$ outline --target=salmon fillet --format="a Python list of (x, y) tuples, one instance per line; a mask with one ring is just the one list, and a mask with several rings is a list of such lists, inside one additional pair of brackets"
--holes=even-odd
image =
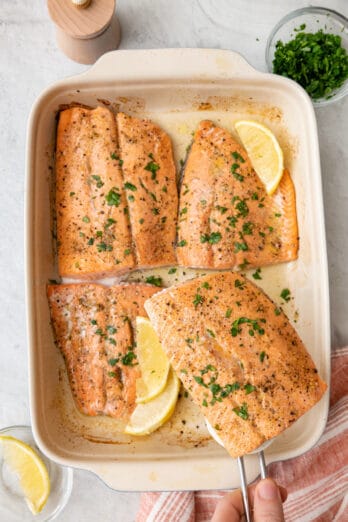
[(289, 173), (285, 171), (275, 195), (268, 195), (253, 168), (244, 148), (236, 142), (230, 133), (209, 121), (202, 121), (197, 130), (186, 162), (180, 191), (177, 254), (179, 264), (185, 266), (222, 269), (252, 267), (278, 263), (296, 259), (298, 250), (298, 236), (295, 194), (294, 187)]
[(320, 377), (310, 356), (296, 332), (283, 312), (256, 286), (238, 273), (223, 272), (195, 279), (164, 290), (146, 301), (145, 308), (175, 371), (192, 397), (221, 439), (232, 457), (242, 456), (254, 450), (266, 441), (278, 435), (307, 411), (321, 398), (327, 387)]
[(84, 414), (93, 416), (102, 414), (127, 421), (135, 406), (136, 392), (136, 380), (140, 377), (137, 362), (133, 327), (136, 316), (148, 317), (143, 306), (146, 299), (150, 298), (159, 289), (150, 285), (142, 284), (126, 284), (109, 287), (91, 283), (85, 284), (73, 284), (49, 285), (47, 290), (53, 328), (57, 344), (64, 357), (68, 373), (71, 389), (78, 409)]
[(123, 181), (119, 158), (115, 117), (107, 108), (99, 107), (93, 110), (77, 107), (60, 112), (57, 133), (56, 158), (56, 206), (59, 274), (63, 277), (94, 278), (122, 274), (135, 266), (126, 197), (123, 188)]
[(152, 267), (177, 263), (174, 248), (176, 231), (178, 204), (178, 197), (176, 179), (176, 172), (170, 138), (162, 129), (149, 120), (140, 120), (119, 112), (117, 119), (121, 157), (128, 202), (132, 234), (136, 255), (136, 261), (139, 267)]

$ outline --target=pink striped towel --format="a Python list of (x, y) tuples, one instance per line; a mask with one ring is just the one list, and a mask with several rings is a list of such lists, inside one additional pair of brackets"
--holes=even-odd
[[(288, 498), (284, 505), (285, 517), (288, 522), (348, 522), (348, 378), (348, 347), (333, 351), (332, 364), (330, 410), (326, 428), (316, 447), (299, 457), (282, 462), (278, 462), (268, 466), (268, 474), (288, 489)], [(211, 519), (218, 501), (226, 492), (220, 491), (195, 491), (197, 492), (147, 493), (142, 494), (136, 522), (207, 522)]]

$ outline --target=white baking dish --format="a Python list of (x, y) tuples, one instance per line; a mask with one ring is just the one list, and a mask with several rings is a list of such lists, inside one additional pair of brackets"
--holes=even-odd
[[(29, 352), (30, 397), (33, 434), (40, 448), (48, 457), (60, 463), (93, 471), (112, 487), (121, 490), (182, 490), (237, 487), (239, 482), (236, 464), (208, 435), (201, 416), (183, 399), (174, 418), (159, 431), (146, 438), (134, 439), (115, 433), (114, 420), (99, 418), (87, 418), (77, 413), (72, 400), (61, 355), (53, 343), (46, 293), (47, 281), (57, 276), (51, 237), (50, 200), (56, 114), (60, 105), (78, 102), (94, 106), (105, 102), (130, 114), (150, 117), (168, 131), (173, 140), (176, 162), (183, 158), (193, 130), (201, 119), (211, 119), (233, 131), (233, 121), (241, 117), (262, 120), (275, 131), (285, 152), (285, 162), (291, 173), (296, 187), (300, 240), (299, 259), (294, 262), (263, 269), (260, 284), (275, 301), (279, 302), (282, 288), (290, 288), (294, 299), (282, 306), (298, 331), (315, 361), (322, 377), (329, 383), (330, 339), (328, 279), (317, 132), (313, 107), (306, 93), (295, 82), (276, 76), (257, 72), (239, 55), (231, 51), (187, 49), (167, 50), (117, 51), (104, 55), (88, 72), (59, 82), (45, 90), (34, 105), (29, 120), (27, 150), (26, 223), (26, 261), (27, 321)], [(290, 458), (305, 452), (316, 443), (324, 428), (328, 409), (328, 393), (319, 404), (273, 442), (266, 452), (267, 462)], [(257, 458), (250, 456), (245, 459), (249, 480), (258, 474)]]

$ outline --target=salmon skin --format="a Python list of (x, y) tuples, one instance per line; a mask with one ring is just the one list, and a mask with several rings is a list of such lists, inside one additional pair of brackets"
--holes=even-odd
[(320, 377), (310, 356), (298, 335), (283, 312), (255, 285), (238, 273), (222, 272), (192, 280), (164, 290), (146, 301), (145, 308), (174, 369), (195, 402), (220, 437), (226, 449), (232, 457), (238, 457), (253, 451), (266, 441), (276, 436), (288, 427), (319, 401), (327, 387)]
[(111, 287), (105, 287), (97, 283), (49, 285), (47, 290), (53, 328), (57, 344), (64, 357), (68, 373), (71, 389), (78, 409), (84, 414), (94, 416), (103, 414), (126, 421), (135, 407), (136, 393), (136, 380), (140, 377), (137, 362), (134, 332), (136, 316), (148, 317), (143, 307), (144, 301), (159, 291), (156, 287), (144, 284), (123, 284)]
[(123, 187), (123, 178), (120, 164), (115, 117), (111, 111), (102, 107), (91, 109), (75, 107), (60, 112), (57, 133), (56, 158), (56, 206), (59, 274), (63, 277), (80, 278), (88, 279), (123, 274), (135, 266), (126, 196)]
[(170, 138), (162, 129), (149, 120), (131, 117), (123, 113), (117, 113), (117, 120), (123, 173), (129, 208), (129, 214), (134, 245), (137, 265), (142, 268), (168, 265), (176, 263), (175, 246), (178, 205), (178, 193), (176, 179), (176, 172)]
[(181, 186), (178, 228), (177, 257), (180, 265), (200, 268), (233, 269), (268, 265), (297, 259), (298, 245), (298, 236), (295, 194), (294, 187), (289, 173), (285, 171), (277, 191), (271, 196), (267, 195), (262, 183), (253, 169), (245, 149), (225, 130), (220, 128), (210, 121), (202, 121), (197, 130), (186, 161)]

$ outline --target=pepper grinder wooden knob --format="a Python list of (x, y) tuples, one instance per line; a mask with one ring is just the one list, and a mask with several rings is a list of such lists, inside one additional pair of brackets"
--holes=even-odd
[(70, 58), (78, 63), (87, 64), (93, 64), (103, 53), (116, 49), (120, 43), (121, 35), (120, 25), (115, 14), (115, 0), (47, 0), (48, 9), (50, 16), (56, 27), (56, 35), (59, 48)]

